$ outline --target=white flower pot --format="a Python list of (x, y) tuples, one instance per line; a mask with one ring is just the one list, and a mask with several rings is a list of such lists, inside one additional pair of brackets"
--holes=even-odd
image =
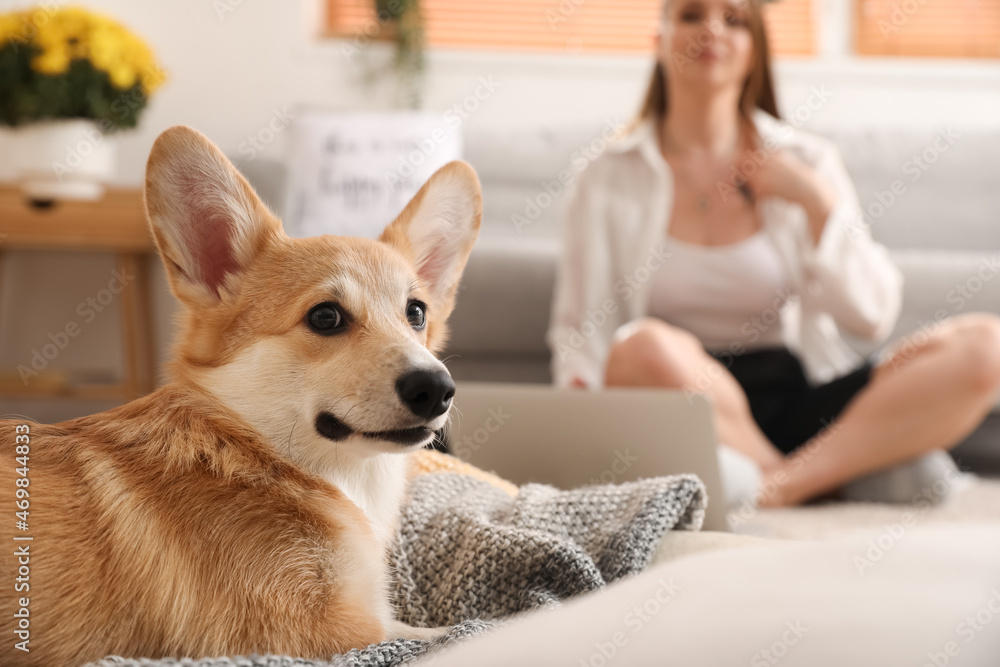
[(9, 169), (27, 197), (36, 200), (53, 200), (66, 199), (89, 200), (99, 199), (103, 195), (105, 183), (113, 176), (115, 167), (115, 153), (114, 138), (101, 132), (96, 122), (84, 119), (69, 119), (39, 122), (8, 130), (6, 139)]

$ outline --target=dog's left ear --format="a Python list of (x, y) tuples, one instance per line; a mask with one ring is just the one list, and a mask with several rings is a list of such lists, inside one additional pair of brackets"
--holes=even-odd
[(432, 175), (399, 216), (380, 236), (381, 241), (393, 246), (412, 261), (431, 294), (430, 316), (441, 323), (448, 318), (454, 306), (454, 298), (466, 262), (478, 235), (482, 214), (481, 188), (477, 175), (471, 166), (460, 160), (445, 165)]

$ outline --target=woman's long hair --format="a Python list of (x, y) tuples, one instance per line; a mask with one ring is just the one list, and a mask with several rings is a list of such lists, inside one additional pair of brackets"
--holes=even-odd
[[(754, 62), (743, 88), (739, 102), (740, 112), (744, 118), (749, 119), (755, 108), (760, 108), (776, 118), (780, 118), (774, 91), (773, 78), (770, 61), (770, 51), (763, 19), (760, 0), (745, 0), (748, 9), (747, 19), (754, 46)], [(657, 59), (639, 114), (632, 124), (633, 129), (642, 122), (651, 117), (658, 119), (664, 118), (669, 108), (668, 90), (664, 66)], [(662, 9), (664, 17), (671, 3), (676, 0), (665, 0)]]

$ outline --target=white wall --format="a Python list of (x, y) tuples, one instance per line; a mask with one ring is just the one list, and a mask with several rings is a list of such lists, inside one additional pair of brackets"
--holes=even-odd
[[(178, 122), (198, 128), (232, 155), (239, 155), (241, 143), (265, 129), (274, 115), (298, 105), (350, 110), (388, 108), (394, 99), (391, 82), (375, 86), (364, 84), (365, 66), (385, 60), (390, 50), (380, 43), (363, 49), (361, 55), (348, 59), (343, 52), (344, 43), (315, 38), (320, 0), (294, 2), (227, 0), (88, 0), (87, 6), (117, 18), (150, 42), (170, 77), (148, 107), (137, 130), (119, 135), (119, 166), (115, 180), (122, 184), (141, 184), (145, 159), (157, 133)], [(830, 99), (808, 114), (805, 127), (913, 125), (919, 127), (947, 124), (965, 128), (1000, 125), (1000, 63), (859, 61), (832, 53), (820, 61), (778, 61), (777, 68), (781, 105), (786, 113), (803, 112), (813, 90), (829, 91)], [(430, 54), (424, 107), (443, 111), (473, 94), (482, 76), (500, 84), (469, 118), (466, 131), (485, 126), (555, 125), (592, 122), (595, 118), (630, 118), (638, 104), (649, 70), (649, 60), (639, 57), (597, 57), (568, 54), (539, 56), (442, 51)], [(10, 253), (1, 279), (0, 368), (14, 368), (75, 315), (77, 303), (104, 287), (111, 271), (111, 258), (39, 253)], [(92, 322), (54, 363), (71, 370), (117, 368), (117, 313), (110, 309)], [(156, 293), (161, 346), (169, 339), (171, 301), (160, 280)], [(263, 157), (280, 158), (283, 145), (280, 133), (262, 152)], [(26, 4), (0, 1), (0, 11)], [(0, 400), (0, 414), (11, 411), (5, 402)], [(0, 179), (5, 168), (0, 147)], [(232, 10), (221, 14), (218, 7), (230, 5)]]

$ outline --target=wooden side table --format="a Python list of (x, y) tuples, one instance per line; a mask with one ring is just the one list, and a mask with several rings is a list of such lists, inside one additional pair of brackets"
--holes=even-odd
[(128, 401), (153, 390), (156, 363), (151, 310), (149, 263), (155, 249), (145, 218), (141, 189), (109, 189), (101, 200), (91, 202), (61, 201), (42, 207), (29, 203), (19, 189), (0, 185), (0, 276), (2, 271), (4, 253), (11, 250), (24, 249), (115, 253), (118, 270), (136, 277), (123, 288), (120, 297), (120, 313), (123, 345), (124, 377), (121, 383), (100, 385), (75, 385), (56, 375), (42, 374), (26, 386), (16, 374), (0, 382), (0, 396), (65, 396), (81, 398), (122, 398)]

